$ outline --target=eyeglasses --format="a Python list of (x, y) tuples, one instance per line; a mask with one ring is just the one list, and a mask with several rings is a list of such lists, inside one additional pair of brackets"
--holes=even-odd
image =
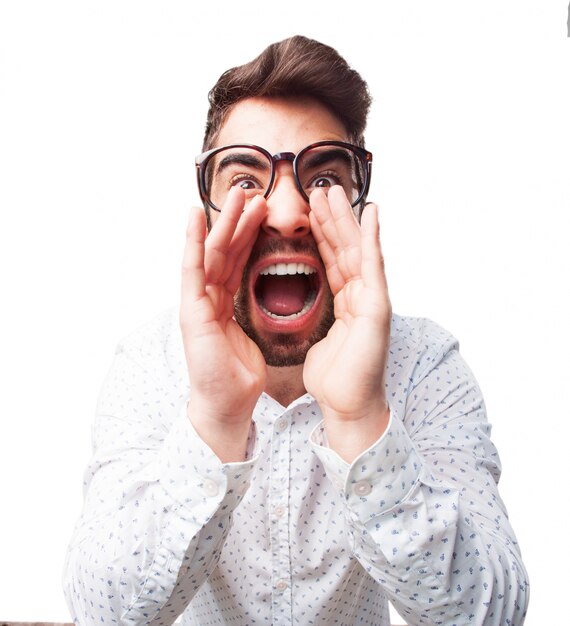
[(220, 147), (208, 151), (196, 157), (198, 184), (202, 201), (217, 211), (221, 211), (231, 187), (239, 186), (245, 191), (246, 203), (256, 196), (261, 195), (266, 198), (270, 195), (275, 181), (276, 164), (281, 161), (291, 161), (297, 187), (303, 198), (308, 202), (311, 192), (318, 187), (327, 192), (332, 185), (341, 185), (353, 207), (364, 201), (369, 189), (371, 173), (372, 154), (363, 148), (339, 141), (322, 141), (308, 146), (296, 154), (289, 152), (282, 152), (272, 155), (266, 150), (256, 145), (238, 144)]

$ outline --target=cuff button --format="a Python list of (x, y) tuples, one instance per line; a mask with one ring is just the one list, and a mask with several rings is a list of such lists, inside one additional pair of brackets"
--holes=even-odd
[(217, 483), (212, 480), (204, 480), (202, 488), (206, 496), (213, 497), (218, 494), (218, 487)]

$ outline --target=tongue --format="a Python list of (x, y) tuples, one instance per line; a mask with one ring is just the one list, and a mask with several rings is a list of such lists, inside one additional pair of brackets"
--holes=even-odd
[(260, 302), (266, 309), (272, 313), (283, 316), (287, 316), (301, 311), (307, 299), (309, 287), (308, 281), (304, 277), (288, 275), (286, 276), (278, 276), (264, 277), (261, 287), (260, 296)]

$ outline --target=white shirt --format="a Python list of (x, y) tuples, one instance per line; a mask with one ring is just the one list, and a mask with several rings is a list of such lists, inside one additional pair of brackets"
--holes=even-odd
[(69, 548), (64, 577), (65, 595), (76, 624), (167, 625), (183, 613), (183, 625), (389, 625), (388, 598), (409, 624), (522, 625), (528, 599), (528, 582), (517, 543), (497, 488), (500, 466), (479, 388), (459, 354), (456, 340), (434, 323), (422, 319), (394, 317), (386, 381), (391, 413), (390, 425), (382, 437), (349, 466), (327, 446), (319, 406), (308, 393), (285, 408), (264, 393), (257, 402), (246, 462), (223, 464), (194, 431), (184, 411), (190, 393), (177, 312), (171, 310), (121, 343), (101, 394), (93, 433), (94, 455), (85, 475), (85, 505)]

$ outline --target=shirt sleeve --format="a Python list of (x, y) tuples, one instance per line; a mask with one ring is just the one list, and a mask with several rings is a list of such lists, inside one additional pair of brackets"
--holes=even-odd
[(391, 601), (410, 626), (422, 624), (483, 624), (487, 625), (522, 624), (528, 601), (528, 583), (519, 548), (497, 488), (500, 471), (498, 454), (490, 439), (490, 431), (481, 394), (472, 374), (458, 353), (456, 343), (449, 342), (439, 354), (418, 357), (404, 401), (393, 402), (389, 427), (378, 441), (349, 465), (327, 446), (323, 425), (318, 425), (311, 437), (312, 446), (344, 500), (347, 531), (354, 554), (368, 573), (382, 586)]
[[(231, 514), (247, 490), (255, 459), (251, 458), (242, 463), (223, 464), (194, 431), (186, 414), (186, 399), (173, 396), (168, 384), (126, 350), (119, 350), (100, 397), (98, 414), (93, 431), (94, 455), (85, 475), (85, 497), (84, 508), (68, 550), (64, 573), (64, 591), (74, 622), (83, 625), (102, 624), (172, 624), (215, 567), (231, 522)], [(255, 433), (253, 425), (247, 450), (253, 455)]]

